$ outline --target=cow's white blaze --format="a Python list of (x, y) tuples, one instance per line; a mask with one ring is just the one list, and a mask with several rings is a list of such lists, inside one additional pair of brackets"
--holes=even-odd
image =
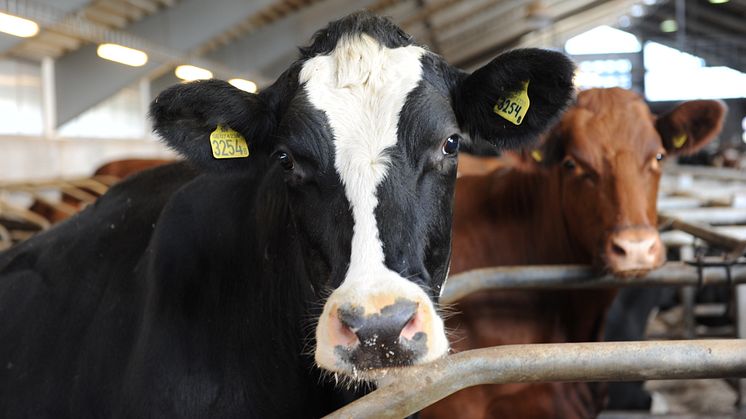
[(305, 88), (311, 103), (326, 114), (334, 136), (335, 164), (350, 204), (354, 222), (349, 269), (342, 284), (327, 300), (317, 328), (316, 362), (323, 368), (335, 371), (348, 371), (350, 366), (343, 366), (334, 353), (335, 341), (330, 319), (336, 316), (337, 310), (343, 303), (363, 307), (367, 316), (400, 298), (406, 298), (419, 304), (419, 315), (428, 340), (428, 350), (420, 361), (426, 361), (442, 356), (449, 349), (442, 323), (428, 297), (421, 288), (386, 267), (383, 248), (375, 215), (375, 209), (378, 204), (377, 188), (387, 175), (388, 165), (387, 150), (396, 145), (399, 116), (409, 93), (416, 88), (422, 77), (421, 56), (427, 52), (416, 45), (390, 49), (365, 34), (340, 39), (335, 49), (329, 54), (311, 58), (304, 64), (299, 77)]

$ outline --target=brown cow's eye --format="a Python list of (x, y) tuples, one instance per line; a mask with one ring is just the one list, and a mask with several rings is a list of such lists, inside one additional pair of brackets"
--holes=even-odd
[(290, 155), (286, 152), (282, 151), (275, 152), (275, 157), (278, 161), (281, 167), (287, 172), (292, 171), (294, 167), (294, 161)]
[(442, 146), (442, 150), (443, 154), (448, 155), (453, 155), (457, 153), (459, 149), (460, 135), (455, 134), (448, 137)]
[(573, 170), (577, 167), (575, 162), (574, 161), (570, 159), (566, 159), (563, 163), (563, 167), (568, 170), (568, 171)]
[(655, 157), (656, 161), (658, 161), (659, 162), (664, 160), (665, 159), (665, 155), (662, 153), (657, 153)]

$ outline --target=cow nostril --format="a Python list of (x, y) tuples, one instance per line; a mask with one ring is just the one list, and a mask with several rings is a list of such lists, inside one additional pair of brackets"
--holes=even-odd
[(612, 244), (611, 249), (614, 254), (618, 256), (626, 256), (626, 252), (624, 248), (616, 243), (612, 242)]
[(648, 254), (654, 254), (657, 252), (658, 248), (658, 241), (656, 240), (654, 240), (651, 244), (648, 249)]
[(339, 342), (347, 346), (352, 346), (358, 342), (358, 337), (353, 327), (353, 326), (345, 316), (341, 316), (336, 319), (336, 333), (338, 337)]
[(407, 339), (411, 339), (420, 330), (421, 326), (421, 322), (420, 317), (416, 311), (412, 315), (401, 331), (399, 335)]
[(339, 337), (341, 338), (342, 342), (346, 344), (347, 346), (351, 346), (355, 344), (358, 340), (358, 338), (354, 331), (348, 326), (340, 322), (339, 324), (338, 331)]

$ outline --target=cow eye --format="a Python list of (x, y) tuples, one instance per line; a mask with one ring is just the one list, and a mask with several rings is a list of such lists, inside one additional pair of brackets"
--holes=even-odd
[(656, 161), (658, 161), (659, 162), (664, 160), (665, 159), (665, 155), (662, 153), (657, 153), (655, 157)]
[(570, 170), (574, 170), (576, 167), (576, 163), (571, 159), (567, 159), (563, 161), (563, 167), (569, 171)]
[(292, 171), (294, 167), (294, 161), (292, 157), (287, 152), (283, 151), (279, 151), (275, 153), (275, 157), (278, 161), (281, 167), (287, 172)]
[(444, 155), (453, 155), (457, 153), (459, 149), (460, 135), (455, 134), (448, 137), (445, 141), (442, 147), (442, 151)]

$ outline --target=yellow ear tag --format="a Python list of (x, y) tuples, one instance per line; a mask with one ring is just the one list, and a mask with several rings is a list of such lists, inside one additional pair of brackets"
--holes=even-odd
[(530, 106), (530, 102), (527, 90), (528, 90), (529, 81), (525, 81), (521, 90), (509, 96), (500, 98), (493, 109), (495, 113), (514, 124), (519, 125), (521, 124)]
[(540, 150), (536, 149), (530, 153), (530, 154), (533, 159), (537, 162), (541, 162), (543, 160), (543, 156)]
[(680, 134), (672, 139), (672, 142), (675, 148), (678, 149), (682, 148), (687, 141), (688, 138), (686, 134)]
[(249, 149), (245, 138), (237, 132), (226, 126), (218, 125), (215, 131), (210, 134), (210, 141), (213, 157), (217, 159), (240, 158), (245, 158), (249, 156)]

